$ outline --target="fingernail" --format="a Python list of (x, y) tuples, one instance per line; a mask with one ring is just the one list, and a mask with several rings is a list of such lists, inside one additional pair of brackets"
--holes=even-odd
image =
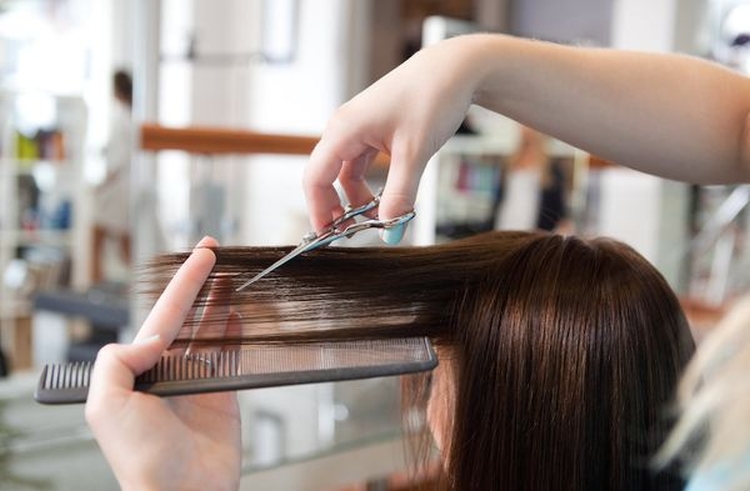
[(210, 236), (206, 235), (195, 245), (194, 249), (202, 248), (207, 247), (204, 245), (206, 241), (210, 240)]
[(132, 343), (135, 344), (146, 344), (153, 343), (159, 340), (160, 338), (160, 334), (156, 334), (151, 336), (150, 336), (143, 339), (137, 339)]
[(389, 228), (381, 229), (379, 232), (381, 240), (386, 243), (390, 245), (395, 245), (399, 243), (402, 239), (404, 235), (405, 229), (405, 224), (400, 224)]

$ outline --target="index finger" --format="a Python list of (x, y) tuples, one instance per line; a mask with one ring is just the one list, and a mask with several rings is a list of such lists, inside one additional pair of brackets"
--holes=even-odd
[(178, 333), (199, 292), (209, 275), (216, 261), (215, 255), (211, 249), (198, 246), (178, 270), (165, 289), (148, 315), (141, 328), (135, 338), (136, 342), (158, 335), (165, 348), (170, 345)]
[(333, 185), (337, 179), (343, 165), (343, 161), (330, 147), (326, 139), (321, 139), (315, 147), (305, 168), (303, 180), (303, 187), (310, 215), (310, 219), (313, 230), (318, 231), (322, 229), (336, 218), (336, 213), (341, 214), (342, 206), (338, 194)]

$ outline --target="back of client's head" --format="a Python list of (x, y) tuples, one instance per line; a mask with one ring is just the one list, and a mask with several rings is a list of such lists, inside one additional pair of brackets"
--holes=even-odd
[[(231, 303), (243, 317), (245, 336), (273, 341), (430, 336), (437, 344), (441, 362), (430, 403), (440, 421), (431, 421), (443, 455), (448, 482), (455, 491), (502, 489), (547, 490), (679, 490), (683, 483), (672, 475), (654, 473), (648, 461), (668, 431), (667, 409), (679, 375), (695, 348), (676, 297), (659, 273), (632, 249), (618, 242), (519, 232), (494, 232), (439, 246), (403, 248), (331, 248), (315, 251), (288, 264), (239, 295), (233, 288), (289, 250), (282, 248), (219, 248), (214, 276), (229, 284), (223, 293), (205, 293), (197, 305), (213, 302)], [(175, 255), (152, 266), (152, 293), (156, 293), (185, 255)], [(192, 331), (188, 324), (182, 336), (187, 341)]]
[(451, 351), (455, 357), (455, 405), (447, 467), (457, 489), (621, 490), (682, 489), (683, 483), (671, 475), (654, 475), (648, 461), (669, 430), (665, 409), (673, 393), (679, 374), (694, 350), (688, 328), (675, 295), (655, 269), (629, 247), (609, 240), (586, 241), (575, 238), (536, 236), (488, 269), (482, 281), (465, 289), (456, 314)]

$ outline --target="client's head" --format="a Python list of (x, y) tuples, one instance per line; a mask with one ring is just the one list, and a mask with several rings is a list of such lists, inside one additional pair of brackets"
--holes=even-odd
[[(688, 327), (675, 296), (659, 273), (630, 247), (608, 240), (585, 241), (577, 238), (533, 235), (518, 245), (458, 293), (446, 340), (439, 349), (442, 365), (436, 372), (428, 414), (446, 462), (447, 472), (456, 490), (518, 489), (601, 490), (682, 489), (683, 484), (672, 476), (654, 474), (648, 462), (669, 429), (666, 411), (678, 378), (694, 349)], [(499, 247), (504, 239), (500, 233), (492, 238)]]
[[(588, 240), (537, 233), (495, 232), (438, 246), (402, 248), (326, 248), (293, 261), (238, 296), (231, 286), (220, 301), (233, 304), (243, 317), (247, 336), (278, 342), (301, 339), (384, 338), (430, 336), (436, 344), (441, 364), (434, 374), (427, 414), (442, 455), (449, 485), (456, 491), (502, 489), (547, 490), (681, 490), (682, 482), (673, 476), (655, 474), (648, 462), (670, 428), (666, 410), (680, 373), (695, 348), (675, 294), (654, 267), (629, 247), (610, 240)], [(262, 269), (288, 250), (279, 248), (224, 248), (217, 251), (216, 277), (236, 277), (236, 284)], [(153, 269), (162, 280), (185, 256), (175, 256)]]

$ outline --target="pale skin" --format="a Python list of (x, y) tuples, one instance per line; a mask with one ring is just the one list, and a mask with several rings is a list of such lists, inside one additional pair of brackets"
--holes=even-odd
[(430, 390), (430, 394), (426, 411), (427, 422), (432, 435), (435, 446), (441, 453), (444, 460), (447, 456), (447, 452), (450, 447), (450, 433), (452, 426), (452, 417), (456, 390), (455, 375), (455, 361), (446, 348), (436, 348), (437, 354), (440, 361), (439, 365), (431, 373), (432, 380)]
[[(135, 377), (153, 366), (177, 335), (199, 291), (204, 284), (215, 262), (215, 256), (209, 248), (219, 246), (214, 239), (204, 238), (172, 279), (147, 317), (132, 344), (112, 344), (100, 349), (93, 371), (85, 411), (86, 419), (122, 490), (203, 490), (208, 482), (211, 489), (234, 490), (239, 488), (241, 465), (240, 415), (236, 394), (231, 392), (167, 398), (162, 398), (132, 390)], [(443, 443), (442, 436), (447, 429), (443, 423), (453, 391), (445, 373), (444, 363), (436, 370), (429, 410), (430, 420), (439, 446)], [(239, 318), (227, 309), (225, 333), (236, 335), (240, 332)], [(204, 316), (216, 318), (217, 312), (204, 312)], [(212, 324), (211, 337), (220, 334)], [(192, 335), (201, 337), (200, 327)]]
[(341, 203), (333, 185), (337, 179), (351, 204), (366, 203), (373, 196), (365, 181), (366, 171), (379, 151), (390, 155), (391, 161), (379, 212), (381, 218), (391, 218), (413, 209), (420, 179), (429, 158), (454, 134), (472, 103), (502, 114), (605, 159), (654, 175), (696, 183), (729, 183), (750, 181), (750, 137), (747, 120), (750, 113), (750, 80), (718, 65), (687, 56), (572, 47), (493, 34), (475, 34), (451, 39), (422, 50), (337, 110), (332, 116), (306, 168), (303, 183), (313, 226), (317, 231), (341, 213)]
[[(93, 371), (85, 411), (86, 419), (122, 490), (205, 490), (207, 483), (215, 490), (234, 490), (239, 488), (241, 465), (240, 415), (236, 394), (231, 392), (167, 398), (162, 398), (132, 390), (135, 377), (153, 366), (177, 335), (199, 291), (204, 284), (215, 262), (215, 256), (209, 248), (219, 246), (215, 239), (205, 238), (198, 245), (170, 282), (142, 325), (132, 344), (112, 344), (100, 349)], [(447, 429), (443, 423), (453, 391), (445, 373), (448, 368), (444, 363), (437, 369), (429, 408), (430, 422), (440, 446), (443, 442), (442, 436)], [(236, 335), (240, 332), (239, 318), (227, 309), (226, 333)], [(203, 315), (213, 318), (218, 314), (214, 311)], [(213, 324), (210, 335), (214, 337), (217, 333)], [(193, 336), (201, 337), (200, 326)]]
[[(304, 187), (314, 228), (319, 229), (341, 213), (341, 204), (332, 184), (338, 179), (351, 204), (362, 204), (373, 197), (363, 177), (378, 151), (390, 155), (391, 163), (379, 213), (382, 218), (390, 218), (413, 209), (419, 181), (428, 159), (455, 133), (471, 103), (481, 105), (601, 157), (655, 175), (699, 183), (725, 183), (750, 181), (748, 118), (750, 111), (750, 80), (711, 63), (684, 56), (576, 48), (497, 35), (473, 35), (449, 40), (423, 50), (347, 103), (333, 115), (305, 170)], [(112, 345), (99, 352), (86, 409), (86, 418), (123, 489), (204, 489), (207, 482), (215, 489), (237, 489), (241, 460), (239, 413), (235, 393), (162, 399), (132, 391), (134, 377), (155, 364), (163, 350), (170, 344), (216, 259), (207, 248), (217, 243), (210, 239), (202, 242), (173, 279), (131, 345)], [(441, 418), (446, 408), (433, 398), (430, 411), (436, 435), (443, 448)], [(236, 329), (237, 320), (227, 311), (227, 330)]]
[[(135, 377), (155, 364), (164, 350), (172, 343), (215, 262), (215, 256), (209, 248), (219, 245), (214, 239), (208, 238), (202, 240), (171, 281), (141, 327), (133, 343), (128, 345), (113, 344), (100, 349), (93, 372), (85, 412), (87, 421), (122, 490), (203, 490), (208, 485), (212, 489), (225, 490), (238, 489), (241, 467), (240, 414), (235, 392), (163, 398), (132, 391)], [(226, 310), (226, 332), (239, 330), (239, 322), (235, 314)]]

